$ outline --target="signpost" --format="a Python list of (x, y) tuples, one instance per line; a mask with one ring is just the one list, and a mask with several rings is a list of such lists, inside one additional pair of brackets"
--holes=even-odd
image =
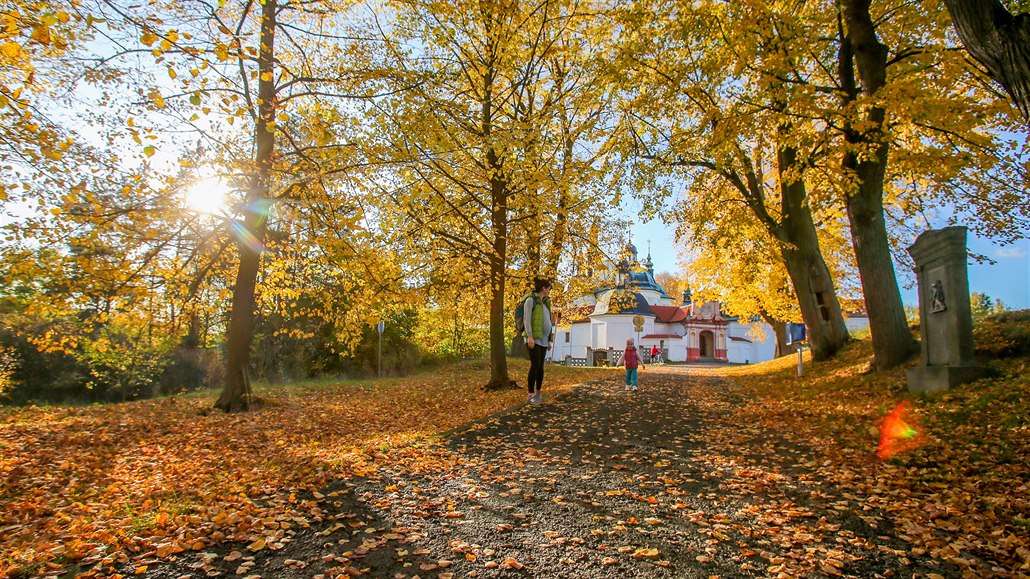
[(638, 314), (633, 317), (632, 319), (637, 335), (636, 345), (639, 351), (640, 341), (640, 332), (643, 330), (644, 318), (643, 316)]
[(385, 328), (385, 321), (380, 321), (377, 325), (377, 330), (379, 337), (378, 360), (378, 376), (381, 380), (382, 376), (382, 338)]
[(798, 377), (803, 376), (804, 367), (803, 366), (803, 353), (804, 347), (803, 343), (806, 339), (806, 326), (803, 324), (788, 323), (787, 324), (787, 341), (788, 345), (794, 344), (798, 344), (797, 348), (798, 364), (797, 373)]

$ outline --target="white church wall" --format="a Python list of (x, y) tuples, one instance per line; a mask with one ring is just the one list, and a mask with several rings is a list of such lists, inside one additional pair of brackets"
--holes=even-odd
[(755, 342), (757, 360), (762, 361), (767, 361), (775, 358), (776, 346), (775, 334), (770, 327), (764, 340)]
[[(775, 352), (775, 335), (771, 326), (763, 321), (758, 326), (762, 337), (758, 337), (751, 329), (751, 324), (744, 324), (734, 321), (729, 324), (727, 333), (729, 338), (727, 352), (727, 356), (730, 363), (757, 363), (773, 359)], [(743, 342), (732, 338), (741, 338), (749, 341)]]
[(591, 324), (587, 322), (585, 323), (576, 323), (571, 326), (571, 343), (574, 350), (572, 355), (576, 357), (583, 357), (577, 356), (576, 351), (582, 352), (584, 357), (586, 352), (586, 347), (590, 345), (591, 331)]
[(595, 320), (591, 320), (591, 337), (588, 344), (592, 349), (606, 349), (607, 345), (607, 326), (603, 323), (599, 323)]
[(736, 340), (730, 339), (728, 344), (727, 353), (728, 362), (738, 364), (749, 363), (753, 353), (753, 344)]
[(680, 323), (671, 323), (655, 322), (653, 325), (653, 330), (648, 333), (659, 334), (671, 334), (684, 335), (684, 326)]
[(564, 360), (566, 356), (572, 355), (571, 352), (571, 332), (568, 330), (557, 330), (555, 334), (555, 344), (548, 354), (553, 361), (559, 362)]
[(674, 362), (684, 362), (687, 360), (688, 350), (688, 345), (687, 340), (685, 337), (671, 343), (667, 343), (668, 351), (668, 360)]
[(592, 328), (590, 323), (576, 323), (566, 330), (558, 330), (556, 333), (556, 340), (555, 347), (551, 350), (549, 354), (552, 360), (556, 362), (564, 362), (566, 357), (579, 358), (587, 358), (587, 347), (591, 345)]
[(579, 358), (587, 358), (587, 348), (590, 344), (591, 332), (591, 323), (578, 323), (572, 325), (571, 330), (570, 352), (572, 357)]
[[(637, 333), (631, 316), (625, 315), (594, 316), (593, 323), (605, 327), (605, 341), (596, 341), (594, 347), (600, 349), (614, 348), (616, 350), (624, 349), (627, 339), (632, 338), (637, 342)], [(650, 332), (648, 326), (653, 327), (654, 316), (645, 316), (644, 331), (639, 332), (640, 337)]]

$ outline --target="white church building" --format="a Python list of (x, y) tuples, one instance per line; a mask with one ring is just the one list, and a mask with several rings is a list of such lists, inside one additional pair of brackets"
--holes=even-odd
[(571, 326), (557, 331), (555, 347), (550, 351), (554, 362), (578, 365), (603, 365), (616, 363), (629, 338), (633, 338), (642, 352), (649, 352), (657, 344), (666, 360), (674, 362), (715, 362), (745, 364), (771, 360), (775, 354), (775, 337), (771, 327), (761, 321), (763, 339), (756, 339), (749, 323), (740, 323), (737, 318), (724, 316), (718, 302), (694, 303), (687, 290), (679, 304), (655, 280), (650, 254), (641, 264), (637, 259), (637, 249), (631, 244), (627, 244), (613, 283), (598, 288), (592, 293), (575, 299), (560, 327)]

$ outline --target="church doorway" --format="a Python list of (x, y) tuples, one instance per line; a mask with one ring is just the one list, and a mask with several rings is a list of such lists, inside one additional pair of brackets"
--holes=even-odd
[(699, 335), (699, 354), (702, 359), (706, 358), (711, 359), (715, 359), (715, 341), (713, 332), (705, 330), (707, 331), (701, 331)]

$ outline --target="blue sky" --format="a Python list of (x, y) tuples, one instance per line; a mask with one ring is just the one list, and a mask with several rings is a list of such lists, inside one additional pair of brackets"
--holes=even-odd
[[(1025, 239), (1015, 244), (1003, 247), (986, 240), (974, 237), (970, 232), (968, 244), (973, 252), (985, 255), (994, 260), (995, 264), (979, 264), (969, 260), (969, 275), (970, 291), (986, 294), (995, 300), (1000, 299), (1008, 309), (1030, 309), (1030, 240)], [(674, 236), (674, 227), (663, 224), (659, 219), (643, 223), (634, 223), (632, 229), (633, 239), (642, 257), (647, 254), (648, 240), (650, 240), (651, 254), (656, 273), (664, 271), (675, 273), (681, 272), (680, 257), (677, 252)], [(918, 299), (915, 287), (909, 288), (902, 287), (902, 297), (906, 305), (918, 305)], [(914, 284), (914, 275), (898, 270), (899, 282), (902, 286)]]

